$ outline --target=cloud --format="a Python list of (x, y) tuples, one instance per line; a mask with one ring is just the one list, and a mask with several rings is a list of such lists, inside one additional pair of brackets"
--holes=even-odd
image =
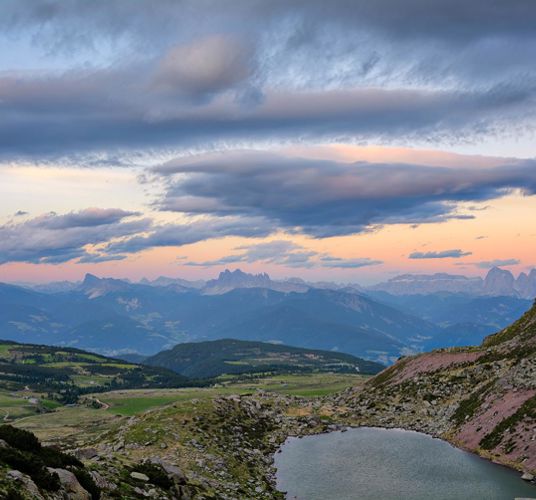
[(536, 192), (536, 163), (532, 160), (515, 162), (492, 168), (450, 168), (403, 164), (373, 164), (361, 162), (351, 164), (334, 161), (292, 157), (257, 151), (228, 151), (224, 153), (208, 154), (174, 160), (154, 169), (153, 172), (167, 179), (167, 189), (158, 206), (163, 210), (215, 216), (260, 217), (289, 232), (301, 232), (316, 237), (325, 237), (358, 233), (379, 225), (401, 223), (412, 224), (474, 218), (471, 214), (460, 213), (456, 207), (459, 202), (488, 200), (499, 197), (517, 188), (529, 196)]
[(9, 66), (0, 76), (0, 158), (72, 156), (104, 151), (120, 155), (137, 150), (194, 148), (271, 141), (420, 141), (425, 140), (443, 144), (486, 136), (528, 134), (534, 127), (536, 76), (532, 56), (536, 49), (536, 36), (532, 24), (536, 8), (531, 2), (495, 3), (492, 9), (487, 1), (461, 2), (381, 0), (377, 2), (333, 1), (328, 10), (320, 0), (294, 2), (250, 0), (221, 1), (213, 0), (160, 1), (156, 11), (149, 0), (97, 2), (49, 0), (46, 5), (8, 0), (0, 4), (0, 42), (20, 43), (21, 60), (39, 61), (40, 72)]
[(202, 99), (222, 91), (232, 88), (250, 76), (253, 70), (252, 54), (251, 47), (233, 37), (222, 35), (213, 35), (185, 44), (177, 45), (171, 48), (159, 62), (153, 78), (153, 84), (156, 89), (164, 92), (177, 95), (184, 94), (191, 97)]
[(301, 246), (286, 240), (273, 240), (267, 242), (251, 245), (239, 246), (234, 250), (241, 250), (241, 252), (236, 254), (225, 256), (219, 259), (200, 262), (190, 261), (185, 264), (189, 266), (197, 266), (206, 267), (231, 264), (232, 263), (248, 263), (261, 262), (267, 264), (274, 264), (297, 268), (308, 268), (313, 267), (314, 263), (311, 259), (317, 255), (317, 252), (307, 251)]
[(324, 256), (320, 259), (323, 267), (332, 268), (350, 268), (348, 269), (365, 267), (383, 264), (383, 261), (379, 260), (371, 259), (367, 258), (347, 259), (329, 256)]
[(28, 212), (23, 210), (19, 210), (15, 212), (14, 216), (17, 217), (28, 215)]
[(310, 268), (314, 267), (335, 268), (357, 268), (374, 265), (378, 265), (384, 262), (367, 258), (347, 259), (332, 256), (328, 254), (308, 250), (301, 246), (286, 240), (275, 240), (272, 241), (251, 245), (237, 247), (236, 250), (242, 250), (241, 253), (226, 256), (219, 259), (201, 262), (190, 261), (185, 265), (206, 267), (231, 264), (232, 263), (248, 263), (261, 262), (265, 264), (273, 264), (296, 268)]
[(11, 223), (0, 227), (0, 264), (12, 262), (48, 263), (55, 264), (75, 259), (83, 259), (87, 262), (96, 258), (96, 254), (88, 253), (85, 247), (103, 243), (115, 238), (123, 237), (146, 230), (150, 225), (150, 221), (146, 219), (138, 219), (130, 220), (131, 217), (137, 217), (138, 213), (115, 209), (109, 209), (90, 208), (81, 211), (60, 215), (53, 213), (42, 215), (18, 224)]
[(520, 264), (520, 260), (511, 258), (512, 259), (497, 259), (489, 261), (483, 261), (475, 263), (476, 266), (483, 269), (487, 269), (495, 267), (499, 267), (512, 266)]
[(136, 253), (151, 248), (160, 247), (181, 246), (201, 241), (229, 236), (250, 237), (266, 237), (274, 231), (273, 226), (264, 219), (249, 217), (238, 218), (234, 217), (223, 217), (219, 218), (191, 220), (187, 223), (181, 224), (170, 223), (165, 225), (155, 226), (145, 235), (138, 235), (115, 242), (110, 243), (104, 247), (104, 251), (109, 254)]
[(414, 252), (409, 255), (409, 259), (432, 259), (455, 258), (459, 258), (473, 254), (470, 252), (465, 252), (459, 249), (451, 249), (453, 250), (422, 252)]
[(120, 261), (125, 259), (128, 257), (125, 255), (110, 255), (98, 253), (86, 253), (76, 262), (79, 264), (92, 263), (92, 264), (105, 262), (116, 261)]

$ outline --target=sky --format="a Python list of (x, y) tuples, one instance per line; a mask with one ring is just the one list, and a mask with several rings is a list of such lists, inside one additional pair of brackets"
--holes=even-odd
[(211, 277), (226, 268), (269, 273), (274, 276), (371, 284), (400, 274), (444, 272), (477, 276), (498, 265), (517, 274), (536, 266), (536, 3), (532, 0), (375, 0), (291, 0), (137, 0), (3, 0), (0, 7), (0, 281), (37, 282), (81, 279), (85, 273), (133, 279), (166, 275), (193, 279)]

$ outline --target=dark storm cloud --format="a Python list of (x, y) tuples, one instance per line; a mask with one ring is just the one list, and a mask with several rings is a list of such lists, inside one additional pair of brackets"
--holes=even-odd
[(52, 263), (60, 263), (79, 258), (89, 259), (96, 258), (96, 254), (88, 254), (84, 247), (109, 241), (110, 239), (135, 234), (145, 230), (151, 225), (147, 219), (124, 220), (137, 213), (114, 209), (97, 209), (93, 208), (58, 216), (53, 213), (40, 216), (18, 224), (8, 224), (0, 227), (0, 264), (11, 262)]
[(277, 227), (290, 231), (300, 231), (313, 236), (322, 237), (358, 233), (376, 225), (399, 223), (420, 223), (444, 221), (453, 218), (466, 219), (474, 216), (457, 212), (457, 203), (464, 201), (481, 201), (499, 197), (514, 189), (521, 189), (527, 196), (536, 193), (536, 163), (532, 161), (518, 162), (495, 168), (447, 168), (400, 164), (343, 163), (332, 161), (290, 157), (263, 152), (239, 151), (205, 155), (172, 161), (154, 169), (155, 173), (168, 177), (167, 191), (159, 204), (162, 210), (218, 216), (230, 215), (263, 217), (276, 223)]
[(46, 66), (48, 60), (60, 61), (65, 71), (18, 72), (7, 69), (0, 77), (0, 158), (39, 155), (62, 156), (98, 151), (124, 151), (155, 148), (202, 147), (215, 143), (244, 143), (260, 141), (365, 139), (369, 140), (428, 140), (433, 142), (465, 140), (534, 126), (536, 71), (532, 60), (536, 49), (536, 4), (529, 0), (428, 1), (417, 0), (339, 1), (302, 0), (294, 2), (250, 0), (205, 0), (148, 2), (63, 0), (40, 2), (9, 0), (0, 4), (0, 31), (11, 40), (32, 41), (36, 59)]
[(459, 249), (453, 249), (451, 250), (438, 251), (420, 252), (414, 252), (409, 255), (409, 259), (432, 259), (455, 258), (459, 258), (473, 254), (470, 252), (465, 252)]

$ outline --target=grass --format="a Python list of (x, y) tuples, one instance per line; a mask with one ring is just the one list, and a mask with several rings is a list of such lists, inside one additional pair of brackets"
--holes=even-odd
[(4, 391), (0, 391), (0, 420), (6, 419), (6, 421), (20, 418), (36, 414), (36, 405), (30, 404), (29, 401), (21, 396), (16, 396)]
[(316, 373), (304, 375), (281, 375), (243, 381), (228, 381), (224, 378), (221, 385), (205, 388), (163, 389), (131, 390), (113, 391), (96, 395), (98, 399), (110, 406), (109, 412), (120, 415), (131, 416), (153, 408), (177, 402), (199, 399), (203, 400), (224, 395), (239, 394), (247, 394), (259, 389), (270, 392), (305, 397), (317, 397), (332, 394), (348, 387), (362, 384), (368, 378), (364, 375)]
[(78, 406), (76, 407), (63, 407), (51, 413), (29, 416), (15, 421), (12, 425), (31, 431), (38, 436), (40, 440), (48, 442), (57, 441), (67, 444), (70, 442), (76, 443), (79, 439), (87, 440), (105, 430), (108, 430), (118, 419), (112, 414), (105, 411)]
[(112, 405), (110, 409), (113, 413), (124, 416), (132, 416), (143, 412), (155, 407), (163, 406), (169, 404), (178, 400), (177, 397), (171, 396), (164, 396), (160, 397), (156, 396), (147, 396), (145, 397), (141, 396), (139, 397), (109, 398), (101, 398), (102, 401)]
[[(159, 416), (191, 419), (205, 408), (210, 408), (212, 399), (220, 396), (249, 394), (259, 389), (266, 391), (305, 397), (314, 397), (334, 393), (347, 387), (362, 385), (368, 377), (356, 374), (340, 374), (318, 373), (319, 374), (285, 375), (239, 381), (222, 379), (221, 384), (212, 387), (200, 388), (120, 390), (96, 394), (92, 396), (109, 405), (109, 409), (96, 409), (81, 405), (59, 407), (53, 410), (54, 402), (45, 403), (53, 412), (45, 414), (24, 414), (12, 424), (33, 432), (42, 440), (48, 443), (61, 442), (63, 446), (77, 447), (84, 445), (106, 432), (112, 432), (124, 423), (125, 418), (143, 413), (156, 408), (169, 406)], [(152, 434), (148, 436), (139, 436), (139, 439), (147, 441), (153, 438)], [(14, 402), (4, 394), (6, 405)], [(2, 401), (0, 396), (0, 411)], [(18, 403), (25, 401), (21, 398)]]

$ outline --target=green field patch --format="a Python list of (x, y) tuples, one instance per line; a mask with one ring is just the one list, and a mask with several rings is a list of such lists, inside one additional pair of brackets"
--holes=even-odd
[(13, 348), (13, 345), (7, 344), (0, 344), (0, 357), (9, 357), (9, 353), (11, 348)]
[(168, 396), (164, 396), (160, 397), (140, 397), (124, 398), (112, 400), (107, 400), (105, 397), (100, 400), (111, 405), (110, 411), (114, 413), (126, 416), (130, 416), (142, 413), (152, 408), (166, 405), (177, 401), (178, 397)]

